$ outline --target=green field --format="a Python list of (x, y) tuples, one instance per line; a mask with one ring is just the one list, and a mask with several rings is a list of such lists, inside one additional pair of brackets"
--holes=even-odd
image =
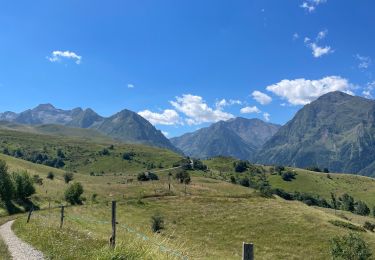
[[(375, 183), (373, 179), (351, 175), (322, 174), (298, 169), (290, 169), (297, 172), (296, 178), (289, 182), (283, 181), (279, 175), (271, 174), (267, 166), (253, 166), (245, 173), (235, 173), (233, 168), (234, 158), (216, 158), (205, 161), (209, 169), (205, 172), (199, 171), (190, 171), (192, 182), (188, 185), (185, 194), (185, 186), (172, 178), (170, 191), (168, 187), (168, 170), (164, 171), (180, 160), (180, 156), (166, 150), (137, 145), (115, 144), (109, 155), (101, 156), (98, 152), (110, 145), (91, 141), (79, 141), (69, 138), (38, 135), (27, 133), (12, 134), (8, 131), (6, 141), (1, 143), (9, 148), (20, 147), (25, 150), (42, 149), (46, 142), (51, 143), (46, 150), (51, 155), (58, 149), (63, 149), (67, 159), (65, 168), (57, 169), (1, 154), (0, 159), (6, 161), (10, 171), (27, 170), (30, 175), (38, 174), (43, 180), (43, 185), (36, 185), (37, 193), (30, 199), (43, 210), (33, 212), (31, 223), (27, 224), (25, 214), (17, 219), (13, 228), (18, 236), (33, 245), (51, 259), (117, 259), (113, 256), (122, 256), (128, 259), (240, 259), (242, 242), (252, 242), (255, 246), (255, 255), (257, 259), (330, 259), (329, 242), (334, 236), (347, 234), (351, 230), (333, 225), (329, 221), (338, 220), (353, 224), (359, 227), (366, 221), (375, 222), (374, 218), (360, 216), (347, 212), (309, 206), (297, 201), (286, 201), (276, 196), (272, 198), (263, 198), (259, 191), (229, 182), (230, 176), (255, 176), (265, 173), (273, 188), (278, 187), (291, 192), (296, 191), (313, 193), (329, 199), (330, 191), (339, 194), (346, 192), (370, 205), (375, 205)], [(82, 182), (84, 189), (84, 205), (65, 208), (66, 217), (63, 229), (59, 229), (59, 206), (66, 203), (64, 199), (64, 192), (68, 185), (63, 182), (63, 175), (67, 169), (74, 171), (74, 181)], [(111, 203), (114, 199), (118, 202), (118, 228), (117, 237), (118, 247), (113, 251), (108, 248), (108, 240), (111, 233)], [(136, 175), (141, 171), (146, 171), (150, 164), (163, 166), (151, 169), (161, 177), (159, 181), (137, 182)], [(163, 216), (166, 227), (159, 234), (151, 233), (151, 217), (156, 213)], [(375, 253), (375, 234), (368, 231), (359, 232)], [(133, 159), (129, 161), (122, 159), (121, 153), (132, 151), (136, 154)], [(50, 171), (56, 175), (54, 181), (45, 178)], [(89, 172), (99, 173), (106, 172), (92, 177)], [(0, 252), (5, 249), (0, 243)], [(6, 212), (3, 208), (1, 214), (5, 216)], [(2, 222), (7, 220), (1, 217)]]

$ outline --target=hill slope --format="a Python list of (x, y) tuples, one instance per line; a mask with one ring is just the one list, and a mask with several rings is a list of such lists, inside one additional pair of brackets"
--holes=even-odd
[(198, 130), (192, 133), (185, 134), (179, 137), (172, 138), (170, 142), (180, 149), (187, 155), (198, 158), (206, 158), (216, 156), (231, 156), (242, 159), (251, 159), (257, 149), (274, 134), (276, 133), (280, 126), (274, 124), (266, 123), (258, 119), (235, 118), (227, 121), (223, 121), (213, 124), (209, 127)]
[(295, 116), (295, 117), (279, 130), (270, 140), (266, 142), (256, 157), (259, 163), (288, 165), (300, 167), (312, 166), (327, 167), (330, 171), (339, 172), (358, 173), (364, 175), (375, 176), (375, 103), (374, 101), (354, 96), (339, 92), (333, 92), (322, 96), (314, 102), (303, 107)]
[(145, 119), (140, 116), (136, 113), (129, 110), (124, 110), (108, 118), (102, 117), (91, 109), (76, 108), (71, 110), (64, 110), (55, 108), (52, 104), (42, 104), (32, 109), (27, 110), (18, 114), (11, 112), (0, 113), (0, 120), (27, 125), (33, 125), (54, 124), (80, 128), (87, 128), (94, 129), (110, 137), (124, 142), (145, 144), (168, 149), (179, 152), (164, 135)]

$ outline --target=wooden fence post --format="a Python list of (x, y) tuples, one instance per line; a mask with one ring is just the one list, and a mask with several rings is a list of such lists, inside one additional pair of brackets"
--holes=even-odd
[(60, 230), (63, 226), (64, 218), (65, 217), (64, 214), (64, 205), (62, 205), (61, 208), (61, 217), (60, 222), (61, 220), (60, 225)]
[(243, 249), (242, 256), (242, 260), (254, 260), (254, 248), (253, 244), (251, 244), (243, 242)]
[(116, 201), (112, 201), (112, 234), (110, 240), (110, 246), (111, 248), (115, 248), (116, 242), (116, 223), (117, 225), (116, 218)]
[(28, 223), (29, 223), (33, 210), (34, 209), (32, 205), (31, 207), (28, 215), (27, 222)]

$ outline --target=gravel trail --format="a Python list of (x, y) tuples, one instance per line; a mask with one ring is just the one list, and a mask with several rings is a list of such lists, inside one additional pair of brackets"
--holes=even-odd
[(9, 221), (1, 226), (0, 229), (0, 236), (4, 241), (7, 246), (9, 251), (11, 255), (14, 260), (44, 260), (44, 257), (42, 253), (34, 248), (28, 244), (19, 239), (14, 233), (11, 228), (12, 225), (14, 221)]

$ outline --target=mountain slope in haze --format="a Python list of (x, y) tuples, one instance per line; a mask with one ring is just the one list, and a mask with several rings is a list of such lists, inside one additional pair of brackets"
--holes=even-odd
[(322, 96), (315, 101), (305, 106), (265, 144), (257, 155), (256, 159), (259, 163), (290, 165), (300, 167), (314, 166), (327, 167), (330, 171), (339, 172), (358, 173), (364, 175), (368, 175), (375, 176), (375, 101), (356, 96), (352, 96), (341, 92), (332, 92)]
[(0, 113), (0, 120), (26, 125), (60, 125), (79, 128), (92, 129), (112, 138), (123, 142), (144, 144), (168, 149), (179, 152), (164, 135), (145, 119), (140, 116), (136, 113), (129, 110), (124, 110), (108, 118), (102, 117), (91, 109), (76, 108), (72, 110), (66, 110), (58, 109), (50, 104), (41, 104), (35, 108), (27, 110), (18, 114), (11, 112)]
[(217, 156), (230, 156), (241, 159), (251, 159), (258, 148), (274, 134), (276, 133), (280, 126), (264, 122), (258, 119), (235, 118), (227, 121), (223, 121), (213, 124), (209, 127), (198, 130), (192, 133), (185, 134), (179, 137), (171, 138), (172, 145), (173, 144), (187, 155), (198, 158), (205, 158)]

